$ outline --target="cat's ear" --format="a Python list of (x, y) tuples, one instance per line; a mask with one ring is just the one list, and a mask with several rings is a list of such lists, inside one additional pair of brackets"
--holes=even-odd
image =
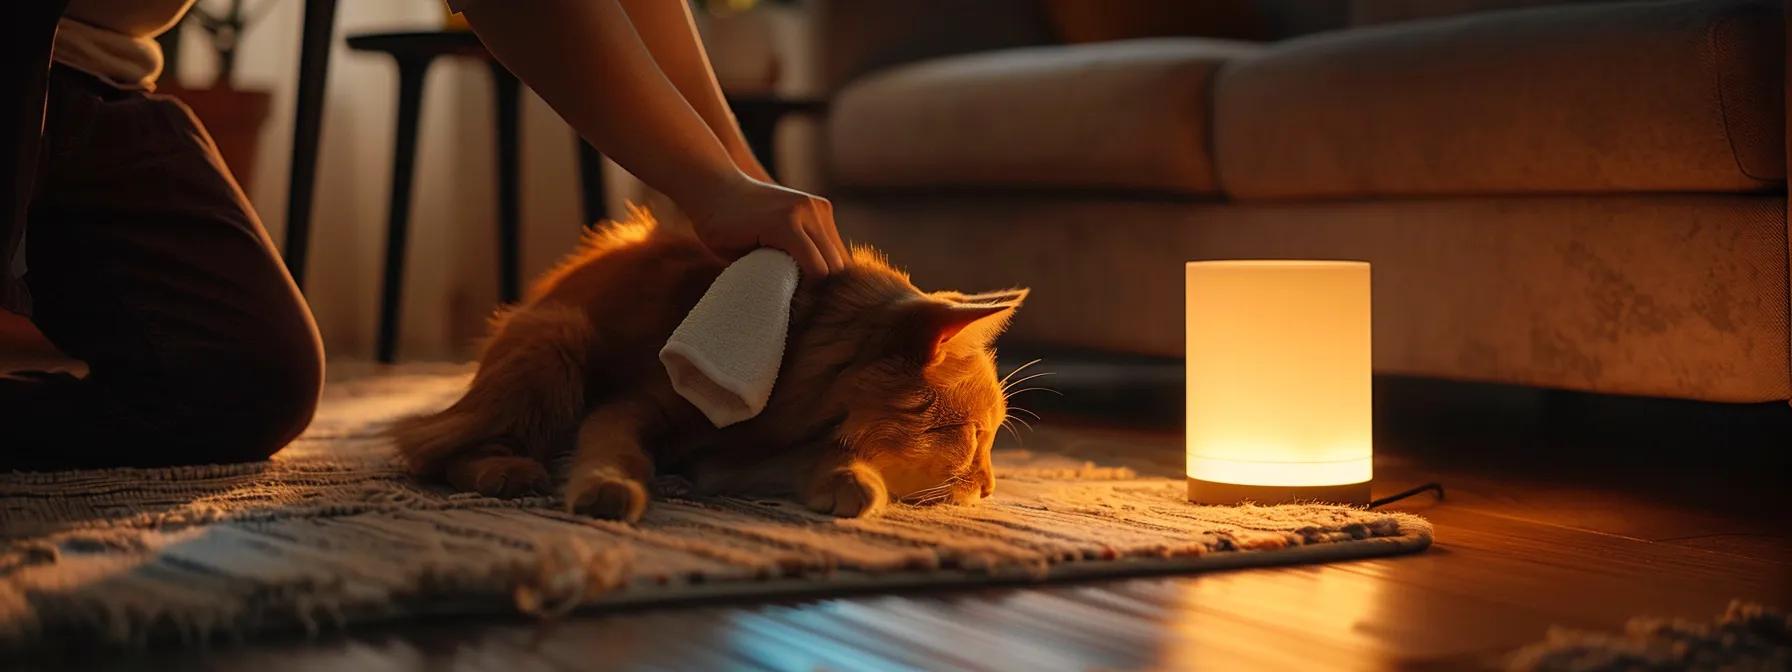
[(1018, 295), (1010, 293), (1001, 297), (977, 295), (978, 300), (973, 301), (968, 297), (953, 297), (946, 299), (931, 297), (915, 302), (912, 307), (914, 319), (910, 323), (914, 329), (911, 342), (919, 351), (924, 362), (935, 362), (942, 356), (949, 345), (967, 345), (978, 348), (987, 347), (1005, 328), (1027, 292), (1020, 289)]
[(964, 303), (1011, 303), (1017, 307), (1029, 295), (1029, 290), (1025, 288), (1010, 289), (966, 295), (964, 294), (952, 293), (952, 299), (957, 302)]

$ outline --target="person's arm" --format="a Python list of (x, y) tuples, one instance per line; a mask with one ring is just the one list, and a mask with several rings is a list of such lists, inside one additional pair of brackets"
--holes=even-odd
[(721, 141), (737, 166), (754, 179), (770, 183), (775, 182), (750, 148), (716, 78), (713, 68), (699, 36), (689, 3), (683, 0), (620, 0), (651, 56), (672, 83)]
[(592, 145), (638, 177), (681, 205), (710, 201), (740, 175), (723, 145), (661, 71), (617, 0), (485, 0), (468, 6), (462, 14), (491, 53), (531, 88)]
[(821, 275), (844, 267), (845, 250), (833, 225), (831, 206), (823, 199), (754, 179), (737, 167), (721, 141), (658, 66), (618, 0), (464, 0), (458, 4), (467, 22), (493, 56), (540, 96), (588, 142), (646, 184), (671, 198), (693, 223), (704, 242), (726, 256), (737, 256), (761, 245), (788, 252), (808, 274)]

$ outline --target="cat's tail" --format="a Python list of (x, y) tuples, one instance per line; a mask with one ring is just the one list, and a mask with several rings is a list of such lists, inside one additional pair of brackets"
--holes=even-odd
[(585, 370), (597, 334), (585, 312), (573, 306), (539, 304), (513, 310), (498, 323), (496, 335), (485, 345), (477, 371), (465, 395), (444, 411), (402, 419), (386, 430), (412, 474), (421, 478), (439, 478), (455, 459), (498, 451), (542, 461), (575, 435), (585, 409)]

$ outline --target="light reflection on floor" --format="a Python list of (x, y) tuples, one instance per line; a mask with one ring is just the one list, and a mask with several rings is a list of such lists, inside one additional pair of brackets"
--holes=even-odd
[[(1166, 669), (1217, 669), (1214, 665), (1255, 659), (1269, 665), (1311, 669), (1317, 656), (1328, 656), (1324, 668), (1336, 670), (1342, 661), (1334, 655), (1340, 648), (1354, 656), (1374, 650), (1359, 629), (1385, 614), (1387, 585), (1326, 567), (1287, 569), (1268, 573), (1241, 572), (1212, 574), (1193, 581), (1178, 581), (1163, 587), (1174, 593), (1172, 636), (1165, 640), (1161, 661)], [(1311, 647), (1278, 648), (1261, 646), (1262, 641), (1275, 641), (1274, 633), (1284, 632), (1289, 623), (1300, 623)], [(1262, 630), (1263, 639), (1232, 639), (1241, 631)], [(1384, 661), (1360, 660), (1364, 669), (1381, 669)], [(1226, 639), (1213, 636), (1219, 632), (1228, 633)]]
[[(827, 600), (729, 614), (724, 627), (730, 648), (758, 663), (776, 669), (910, 669), (907, 651), (956, 652), (960, 666), (981, 669), (998, 660), (1004, 669), (1140, 669), (1199, 670), (1251, 660), (1272, 668), (1309, 669), (1319, 656), (1327, 656), (1325, 669), (1380, 669), (1390, 661), (1365, 656), (1374, 649), (1362, 628), (1387, 615), (1386, 584), (1361, 575), (1315, 568), (1280, 570), (1272, 581), (1251, 572), (1221, 573), (1124, 586), (1105, 583), (1063, 586), (1055, 590), (1017, 590), (958, 597)], [(1261, 645), (1289, 623), (1299, 623), (1311, 635), (1305, 648), (1274, 648)], [(1239, 637), (1256, 631), (1264, 638)], [(1050, 616), (1026, 619), (1027, 613)]]

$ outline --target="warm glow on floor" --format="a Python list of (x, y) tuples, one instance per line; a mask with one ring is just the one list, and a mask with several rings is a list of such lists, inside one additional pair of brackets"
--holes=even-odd
[[(1391, 661), (1365, 656), (1344, 660), (1332, 657), (1338, 651), (1367, 651), (1367, 626), (1399, 615), (1389, 613), (1388, 583), (1374, 581), (1334, 568), (1317, 567), (1276, 572), (1254, 572), (1207, 576), (1194, 581), (1179, 581), (1167, 588), (1175, 592), (1171, 629), (1175, 635), (1165, 639), (1156, 669), (1195, 670), (1218, 669), (1386, 669)], [(1304, 633), (1305, 646), (1263, 646), (1263, 639), (1239, 640), (1237, 635), (1259, 629), (1266, 634), (1292, 626)]]

